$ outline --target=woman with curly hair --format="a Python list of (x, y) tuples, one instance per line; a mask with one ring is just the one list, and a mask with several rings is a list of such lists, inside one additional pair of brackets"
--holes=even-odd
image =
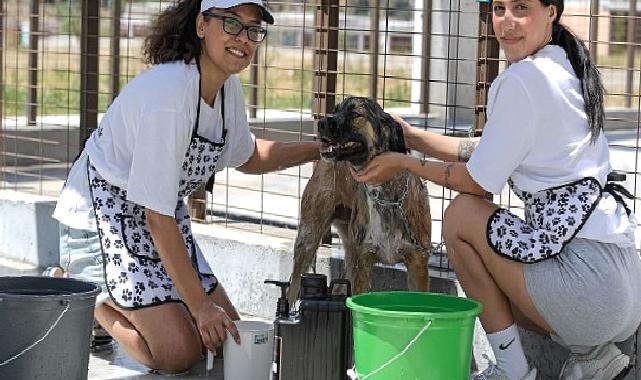
[(319, 148), (315, 142), (280, 143), (255, 138), (249, 129), (241, 87), (237, 74), (247, 67), (267, 32), (263, 23), (273, 24), (273, 17), (259, 0), (182, 0), (159, 15), (145, 44), (145, 58), (152, 66), (131, 81), (109, 107), (97, 130), (93, 132), (71, 170), (53, 215), (62, 223), (61, 264), (69, 276), (103, 283), (103, 289), (96, 306), (95, 319), (134, 359), (153, 369), (168, 373), (182, 372), (200, 360), (204, 347), (212, 351), (221, 345), (228, 331), (238, 343), (239, 337), (234, 322), (239, 316), (222, 286), (217, 280), (194, 239), (184, 198), (202, 184), (212, 185), (215, 173), (232, 166), (243, 172), (257, 174), (301, 164), (318, 158)]

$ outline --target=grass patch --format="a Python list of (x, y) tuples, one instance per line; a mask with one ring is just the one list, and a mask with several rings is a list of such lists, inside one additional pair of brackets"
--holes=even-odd
[[(53, 52), (40, 53), (39, 60), (37, 104), (39, 115), (53, 115), (76, 114), (80, 112), (80, 62), (77, 54)], [(286, 57), (279, 61), (267, 62), (269, 69), (259, 68), (258, 101), (258, 108), (277, 109), (311, 109), (313, 93), (313, 73), (311, 69), (311, 59), (301, 62), (300, 66), (306, 69), (284, 68)], [(7, 116), (25, 116), (27, 95), (28, 56), (25, 49), (14, 49), (6, 51), (3, 73), (3, 114)], [(347, 72), (339, 72), (337, 79), (337, 102), (342, 98), (341, 94), (364, 96), (369, 94), (369, 75), (359, 74), (368, 72), (366, 65), (353, 64), (341, 69)], [(380, 78), (379, 83), (379, 98), (385, 97), (385, 106), (390, 107), (405, 105), (409, 103), (411, 85), (409, 80), (387, 79)], [(107, 73), (110, 62), (110, 57), (101, 55), (99, 65), (101, 72), (99, 76), (99, 112), (105, 112), (110, 102), (110, 79)], [(121, 61), (121, 89), (138, 73), (145, 68), (138, 57), (124, 57)], [(240, 75), (246, 101), (249, 101), (250, 87), (250, 71), (245, 69)], [(393, 70), (387, 69), (389, 76), (408, 77), (409, 73), (402, 69)]]

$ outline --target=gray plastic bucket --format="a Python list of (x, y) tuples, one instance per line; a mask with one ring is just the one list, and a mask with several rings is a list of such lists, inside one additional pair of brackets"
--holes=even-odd
[(92, 327), (95, 300), (101, 289), (92, 283), (72, 279), (41, 277), (0, 277), (0, 379), (66, 379), (87, 379), (90, 338)]

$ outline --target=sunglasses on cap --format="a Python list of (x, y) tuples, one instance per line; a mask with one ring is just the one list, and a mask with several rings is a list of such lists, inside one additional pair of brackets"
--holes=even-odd
[(237, 37), (243, 30), (247, 30), (247, 37), (252, 41), (258, 43), (263, 41), (267, 34), (267, 30), (261, 26), (251, 25), (246, 25), (234, 17), (214, 13), (208, 9), (202, 12), (203, 16), (220, 19), (223, 25), (223, 29), (226, 33)]

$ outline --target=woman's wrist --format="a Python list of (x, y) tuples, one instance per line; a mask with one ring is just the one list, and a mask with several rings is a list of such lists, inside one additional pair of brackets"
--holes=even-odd
[(408, 149), (415, 149), (416, 144), (415, 141), (416, 139), (415, 128), (412, 127), (408, 125), (408, 127), (404, 128), (404, 138), (407, 150)]
[(209, 299), (204, 291), (202, 293), (189, 297), (190, 298), (185, 297), (185, 303), (190, 312), (192, 316), (196, 317), (200, 310), (209, 300)]
[(405, 166), (406, 170), (413, 174), (417, 176), (422, 177), (420, 172), (422, 167), (426, 165), (426, 161), (425, 159), (421, 159), (407, 155), (407, 160)]

